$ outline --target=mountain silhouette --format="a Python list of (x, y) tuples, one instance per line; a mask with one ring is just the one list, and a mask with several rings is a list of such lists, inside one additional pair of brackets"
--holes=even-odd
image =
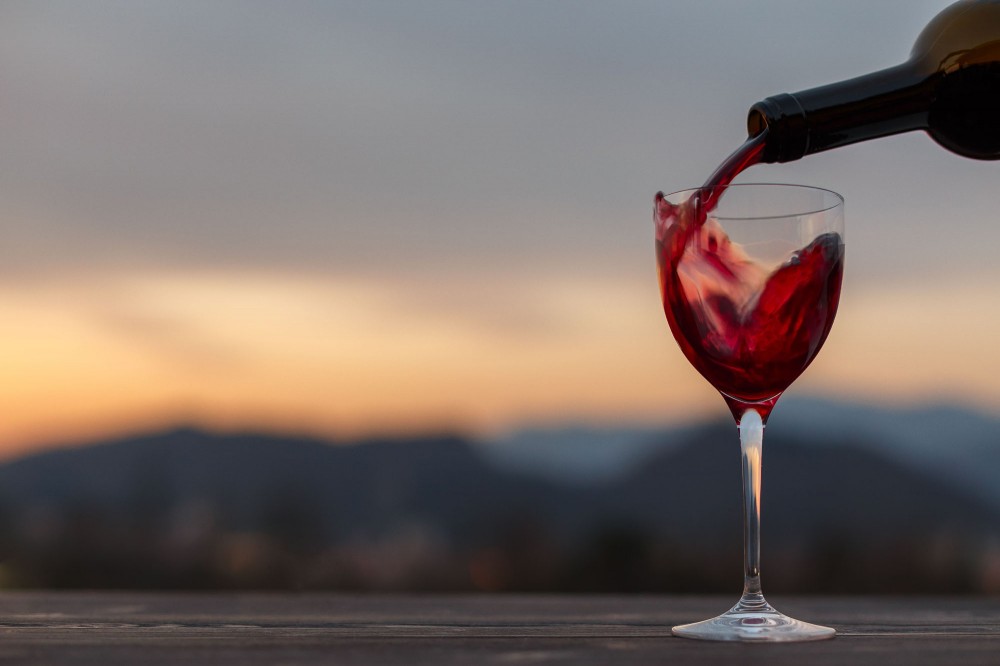
[[(594, 483), (563, 483), (491, 464), (475, 443), (453, 436), (369, 440), (350, 444), (252, 433), (221, 434), (186, 428), (41, 453), (0, 465), (0, 509), (13, 568), (23, 559), (31, 573), (25, 584), (72, 584), (72, 572), (111, 558), (127, 558), (137, 580), (156, 586), (161, 578), (142, 576), (143, 567), (158, 567), (153, 543), (166, 553), (194, 522), (189, 516), (209, 517), (208, 535), (259, 534), (297, 557), (366, 558), (374, 544), (389, 544), (378, 557), (389, 560), (402, 535), (417, 534), (430, 556), (420, 566), (475, 572), (480, 554), (503, 561), (513, 586), (530, 579), (533, 587), (592, 587), (597, 579), (618, 590), (622, 569), (647, 572), (654, 582), (629, 577), (626, 588), (688, 589), (682, 578), (699, 575), (731, 576), (739, 570), (741, 498), (740, 459), (736, 428), (719, 423), (679, 431), (678, 440), (651, 447), (647, 457), (616, 478)], [(780, 432), (768, 433), (764, 451), (763, 516), (764, 548), (786, 572), (776, 574), (779, 586), (808, 579), (812, 590), (833, 591), (819, 574), (850, 579), (853, 564), (865, 568), (864, 582), (890, 580), (879, 570), (902, 558), (916, 577), (933, 571), (939, 588), (960, 591), (975, 588), (976, 558), (996, 535), (997, 513), (988, 505), (954, 485), (875, 453), (873, 444), (838, 438), (805, 442)], [(69, 557), (55, 583), (46, 575), (43, 563)], [(73, 559), (82, 543), (93, 550), (84, 563)], [(715, 583), (691, 579), (695, 590), (716, 589)], [(44, 525), (61, 537), (37, 538)], [(464, 574), (455, 573), (449, 585), (461, 587)], [(101, 575), (83, 576), (92, 585), (102, 585)], [(561, 572), (589, 572), (570, 581)], [(253, 578), (232, 584), (260, 585)], [(132, 583), (114, 579), (116, 587)]]

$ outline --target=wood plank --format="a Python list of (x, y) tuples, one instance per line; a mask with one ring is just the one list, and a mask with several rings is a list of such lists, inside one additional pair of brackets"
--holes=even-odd
[(731, 599), (697, 597), (504, 595), (440, 596), (305, 594), (176, 594), (19, 592), (0, 595), (0, 662), (63, 664), (167, 663), (260, 664), (492, 664), (635, 664), (658, 663), (699, 664), (864, 664), (1000, 664), (1000, 600), (952, 598), (793, 598), (773, 600), (782, 610), (805, 619), (835, 626), (842, 634), (830, 642), (784, 645), (736, 645), (698, 642), (671, 637), (669, 627), (725, 610)]

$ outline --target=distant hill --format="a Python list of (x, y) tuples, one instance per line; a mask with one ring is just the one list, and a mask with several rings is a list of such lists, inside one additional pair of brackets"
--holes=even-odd
[(585, 484), (604, 481), (618, 477), (629, 472), (632, 466), (656, 452), (671, 447), (691, 428), (676, 427), (668, 429), (661, 427), (620, 426), (596, 427), (580, 425), (568, 425), (558, 427), (521, 429), (487, 440), (474, 442), (489, 462), (502, 469), (548, 478), (557, 481)]
[(1000, 511), (1000, 431), (1000, 418), (957, 405), (929, 404), (909, 407), (887, 408), (876, 405), (791, 397), (777, 408), (772, 418), (773, 432), (783, 432), (807, 444), (818, 434), (823, 441), (852, 440), (900, 464), (928, 473), (989, 503)]
[[(613, 477), (592, 482), (560, 481), (490, 462), (479, 445), (451, 436), (332, 444), (317, 440), (254, 434), (219, 434), (183, 429), (52, 451), (0, 465), (0, 510), (8, 568), (20, 585), (184, 586), (194, 579), (204, 586), (300, 586), (405, 588), (654, 589), (705, 591), (722, 588), (739, 573), (741, 489), (738, 439), (732, 424), (717, 423), (665, 434), (672, 440), (647, 444), (646, 456)], [(764, 457), (764, 560), (774, 562), (773, 586), (798, 590), (955, 591), (990, 589), (991, 544), (1000, 525), (995, 509), (961, 487), (877, 452), (879, 445), (845, 433), (814, 432), (806, 443), (790, 428), (769, 430)]]
[(351, 445), (334, 445), (316, 440), (252, 434), (214, 434), (192, 429), (180, 429), (47, 452), (0, 466), (0, 500), (8, 507), (68, 510), (75, 506), (95, 507), (113, 516), (140, 515), (144, 520), (167, 516), (175, 506), (194, 502), (208, 507), (221, 527), (234, 530), (259, 529), (271, 511), (307, 513), (319, 541), (378, 536), (404, 523), (422, 523), (461, 538), (471, 537), (480, 522), (497, 514), (537, 505), (541, 495), (552, 494), (550, 484), (529, 479), (512, 479), (488, 466), (470, 445), (456, 437), (368, 441)]
[[(771, 417), (764, 449), (770, 453), (772, 438), (790, 437), (806, 447), (815, 442), (829, 447), (848, 443), (905, 467), (930, 474), (986, 502), (1000, 512), (1000, 418), (954, 405), (932, 404), (897, 408), (795, 396), (784, 396)], [(488, 458), (501, 467), (559, 481), (590, 483), (613, 480), (660, 451), (674, 450), (705, 423), (657, 428), (629, 426), (590, 428), (577, 426), (519, 430), (481, 444)], [(718, 424), (732, 423), (720, 399)]]

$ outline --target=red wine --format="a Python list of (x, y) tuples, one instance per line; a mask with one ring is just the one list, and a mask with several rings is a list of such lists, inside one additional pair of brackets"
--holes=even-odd
[(751, 259), (739, 244), (732, 242), (717, 221), (708, 217), (734, 176), (758, 160), (766, 138), (754, 137), (725, 161), (704, 186), (683, 204), (673, 205), (659, 192), (655, 199), (656, 248), (663, 305), (672, 332), (688, 360), (725, 397), (738, 421), (751, 404), (765, 421), (778, 397), (805, 369), (815, 357), (829, 333), (838, 306), (843, 270), (844, 245), (838, 233), (823, 233), (772, 271)]
[(748, 115), (748, 132), (752, 137), (767, 127), (770, 135), (761, 162), (789, 162), (807, 155), (870, 139), (915, 130), (925, 130), (937, 143), (956, 154), (978, 159), (1000, 160), (1000, 47), (1000, 3), (996, 0), (964, 0), (946, 8), (928, 24), (916, 41), (908, 61), (900, 65), (849, 80), (794, 93), (775, 95), (753, 105)]
[(759, 162), (768, 136), (767, 129), (750, 138), (718, 167), (695, 195), (682, 205), (675, 206), (666, 201), (662, 192), (657, 193), (654, 204), (654, 219), (659, 260), (662, 253), (659, 247), (664, 237), (666, 227), (671, 224), (675, 227), (670, 238), (671, 249), (668, 256), (674, 259), (679, 258), (691, 235), (703, 225), (708, 213), (714, 209), (721, 194), (737, 175), (747, 168)]

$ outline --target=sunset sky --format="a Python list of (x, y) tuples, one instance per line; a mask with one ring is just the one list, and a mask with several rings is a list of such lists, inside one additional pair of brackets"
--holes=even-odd
[[(696, 186), (745, 137), (745, 110), (761, 98), (847, 78), (904, 61), (921, 27), (948, 2), (920, 0), (568, 1), (505, 0), (304, 2), (101, 2), (26, 0), (0, 4), (0, 427), (0, 457), (44, 444), (184, 422), (227, 428), (259, 427), (340, 436), (449, 428), (480, 434), (527, 424), (665, 422), (724, 412), (723, 402), (686, 363), (670, 336), (659, 304), (652, 247), (651, 205), (654, 192)], [(1000, 240), (1000, 164), (959, 159), (917, 132), (746, 172), (740, 181), (794, 182), (829, 187), (846, 197), (847, 267), (840, 315), (823, 353), (791, 391), (858, 400), (903, 403), (944, 399), (1000, 411)]]

